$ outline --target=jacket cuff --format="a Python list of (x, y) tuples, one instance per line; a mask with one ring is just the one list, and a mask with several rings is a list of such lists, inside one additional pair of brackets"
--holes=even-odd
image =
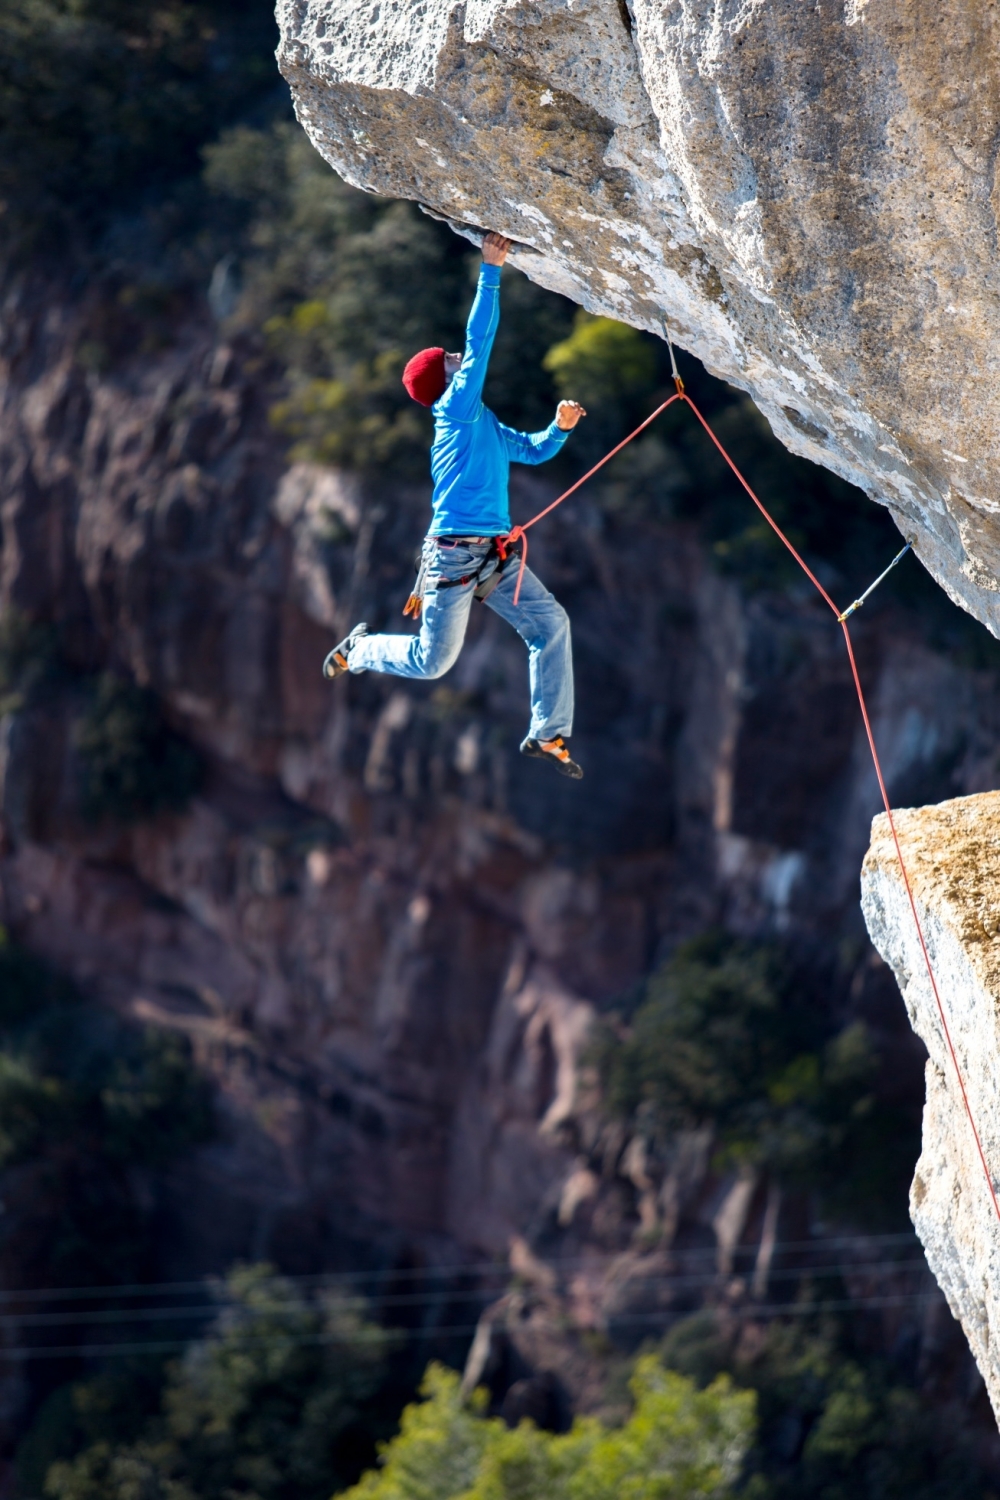
[(548, 436), (557, 438), (562, 444), (570, 435), (572, 429), (564, 429), (559, 427), (555, 419), (550, 424)]
[(480, 270), (479, 277), (480, 285), (494, 287), (499, 286), (501, 278), (501, 267), (483, 263)]

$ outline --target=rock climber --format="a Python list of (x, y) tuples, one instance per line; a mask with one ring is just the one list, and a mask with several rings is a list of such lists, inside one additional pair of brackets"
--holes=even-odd
[(545, 430), (530, 435), (503, 425), (481, 399), (498, 322), (501, 271), (512, 242), (492, 232), (482, 241), (483, 260), (462, 354), (431, 347), (416, 354), (405, 367), (402, 381), (411, 398), (434, 411), (435, 431), (431, 452), (432, 522), (422, 547), (418, 577), (405, 611), (422, 617), (418, 636), (370, 634), (361, 622), (327, 656), (322, 669), (326, 678), (372, 670), (409, 678), (439, 678), (451, 668), (461, 651), (474, 594), (514, 627), (528, 646), (532, 717), (520, 753), (549, 761), (561, 774), (578, 780), (584, 773), (569, 752), (574, 700), (570, 629), (567, 613), (529, 569), (525, 568), (517, 604), (514, 599), (519, 560), (517, 550), (503, 544), (511, 529), (508, 502), (509, 463), (539, 464), (554, 456), (585, 412), (576, 401), (560, 400), (554, 421)]

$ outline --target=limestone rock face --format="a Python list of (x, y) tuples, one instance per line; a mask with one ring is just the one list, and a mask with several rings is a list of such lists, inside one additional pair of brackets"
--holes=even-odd
[[(962, 1325), (1000, 1420), (1000, 1223), (991, 1198), (928, 976), (886, 817), (876, 817), (862, 876), (863, 908), (873, 942), (895, 973), (913, 1026), (928, 1047), (922, 1150), (911, 1187), (910, 1211), (935, 1276)], [(893, 814), (952, 1040), (994, 1185), (1000, 1172), (1000, 792), (993, 791)]]
[(966, 0), (929, 8), (906, 0), (771, 0), (339, 0), (279, 0), (280, 60), (302, 122), (318, 149), (348, 180), (368, 190), (415, 199), (462, 230), (495, 227), (520, 242), (513, 261), (531, 277), (591, 309), (658, 332), (667, 318), (674, 336), (716, 373), (749, 391), (787, 447), (833, 469), (887, 505), (931, 572), (955, 599), (1000, 635), (1000, 415), (996, 149), (1000, 88), (997, 10)]

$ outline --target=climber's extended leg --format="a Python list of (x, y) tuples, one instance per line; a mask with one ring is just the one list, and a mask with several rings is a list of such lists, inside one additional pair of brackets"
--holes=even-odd
[(353, 644), (348, 657), (348, 669), (353, 673), (372, 671), (419, 679), (438, 678), (448, 671), (458, 657), (465, 637), (475, 584), (474, 576), (489, 551), (489, 543), (441, 546), (436, 540), (428, 539), (423, 546), (427, 569), (421, 627), (418, 635), (402, 634), (363, 635)]
[(485, 601), (488, 606), (515, 627), (528, 647), (532, 713), (527, 736), (521, 747), (522, 753), (547, 759), (563, 774), (577, 779), (584, 774), (569, 754), (568, 741), (573, 728), (574, 690), (570, 622), (566, 612), (528, 567), (524, 571), (518, 604), (514, 604), (518, 568), (515, 560), (506, 570), (502, 580)]

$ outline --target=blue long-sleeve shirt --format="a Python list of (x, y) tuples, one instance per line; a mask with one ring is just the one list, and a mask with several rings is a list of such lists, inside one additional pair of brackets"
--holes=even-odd
[(462, 365), (445, 392), (434, 405), (435, 433), (431, 454), (431, 471), (434, 482), (430, 535), (503, 535), (511, 529), (508, 501), (509, 463), (541, 464), (559, 451), (569, 434), (554, 423), (541, 432), (526, 434), (503, 425), (481, 399), (490, 354), (499, 321), (500, 267), (482, 265), (476, 296), (469, 316)]

